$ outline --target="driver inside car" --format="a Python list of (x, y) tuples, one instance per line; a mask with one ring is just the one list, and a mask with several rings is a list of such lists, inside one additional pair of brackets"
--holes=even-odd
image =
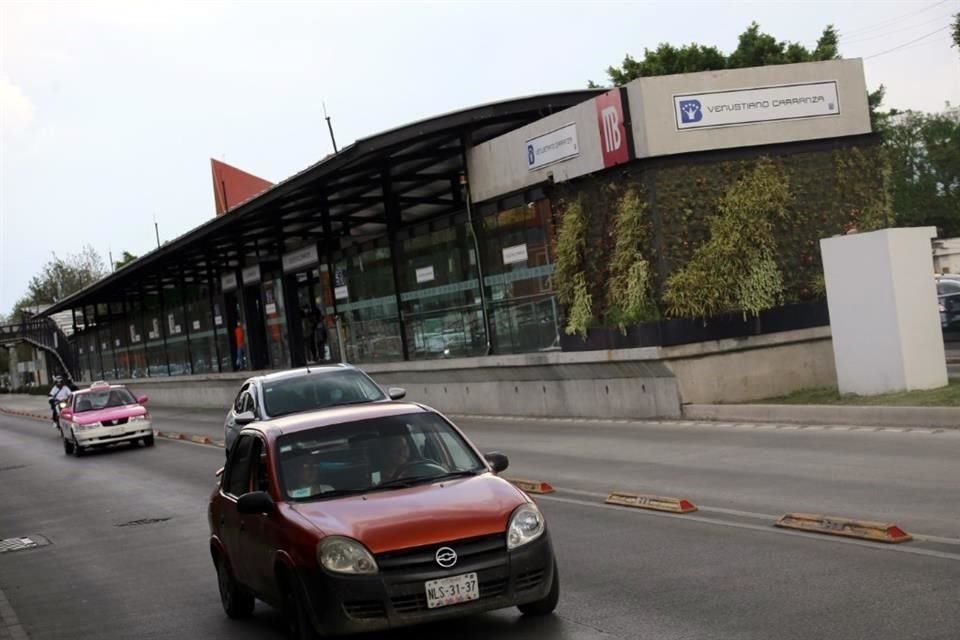
[(399, 473), (413, 461), (413, 457), (407, 437), (400, 435), (390, 435), (382, 439), (382, 450), (383, 462), (381, 466), (380, 478), (382, 482), (397, 479)]

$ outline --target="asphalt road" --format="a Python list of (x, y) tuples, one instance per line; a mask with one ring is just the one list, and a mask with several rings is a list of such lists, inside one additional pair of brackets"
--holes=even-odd
[[(511, 610), (440, 625), (377, 636), (382, 638), (607, 640), (614, 638), (684, 640), (851, 638), (956, 640), (960, 623), (960, 545), (922, 541), (891, 547), (777, 530), (758, 520), (716, 511), (677, 517), (606, 506), (586, 494), (563, 492), (540, 499), (556, 542), (564, 593), (555, 617), (527, 621)], [(48, 424), (0, 415), (0, 538), (43, 535), (51, 544), (30, 550), (0, 553), (0, 638), (282, 638), (279, 614), (260, 604), (253, 620), (238, 623), (227, 620), (219, 607), (214, 573), (207, 553), (205, 507), (223, 453), (217, 448), (160, 440), (154, 449), (117, 449), (78, 459), (64, 455)], [(496, 430), (477, 431), (478, 439), (513, 454), (520, 470), (537, 463), (533, 455), (513, 451), (534, 434), (517, 425), (513, 438), (496, 443)], [(900, 447), (910, 447), (906, 434), (875, 434), (870, 442), (899, 437)], [(593, 458), (603, 452), (584, 443), (582, 454)], [(552, 439), (540, 437), (541, 447), (549, 455)], [(160, 522), (119, 526), (149, 518)]]
[[(507, 452), (512, 464), (506, 475), (541, 480), (588, 497), (605, 496), (610, 490), (627, 490), (687, 498), (706, 509), (744, 512), (768, 518), (795, 511), (896, 522), (910, 532), (960, 539), (960, 430), (917, 429), (825, 428), (815, 426), (673, 422), (624, 423), (576, 421), (461, 418), (455, 420), (482, 449)], [(154, 409), (156, 428), (223, 438), (223, 412)]]

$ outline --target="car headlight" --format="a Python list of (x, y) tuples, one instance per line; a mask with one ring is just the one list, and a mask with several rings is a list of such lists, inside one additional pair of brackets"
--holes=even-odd
[(331, 572), (356, 575), (373, 575), (379, 571), (375, 560), (368, 550), (359, 542), (350, 538), (335, 536), (326, 537), (318, 546), (317, 551), (318, 562), (325, 568)]
[(149, 419), (149, 415), (142, 415), (138, 416), (133, 416), (129, 418), (129, 422), (131, 422), (144, 421)]
[(545, 532), (545, 522), (541, 513), (535, 504), (527, 503), (517, 508), (511, 517), (507, 532), (507, 550), (513, 550), (537, 539)]
[(103, 425), (99, 422), (95, 422), (93, 423), (76, 425), (79, 430), (86, 430), (90, 429), (99, 428)]

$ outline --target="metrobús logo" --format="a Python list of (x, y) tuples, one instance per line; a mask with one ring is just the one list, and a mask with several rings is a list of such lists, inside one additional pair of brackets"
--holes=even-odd
[(702, 111), (702, 106), (699, 100), (686, 100), (680, 101), (679, 106), (681, 117), (683, 123), (692, 123), (701, 121), (703, 116)]
[(747, 125), (773, 121), (834, 116), (840, 114), (839, 95), (836, 81), (819, 82), (711, 92), (693, 95), (674, 95), (676, 125), (679, 130), (687, 129)]

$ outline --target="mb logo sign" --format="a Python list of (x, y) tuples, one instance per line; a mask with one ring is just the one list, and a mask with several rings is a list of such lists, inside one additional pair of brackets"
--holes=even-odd
[(619, 89), (615, 89), (599, 96), (595, 99), (600, 133), (601, 150), (604, 168), (627, 162), (629, 157), (621, 94)]

